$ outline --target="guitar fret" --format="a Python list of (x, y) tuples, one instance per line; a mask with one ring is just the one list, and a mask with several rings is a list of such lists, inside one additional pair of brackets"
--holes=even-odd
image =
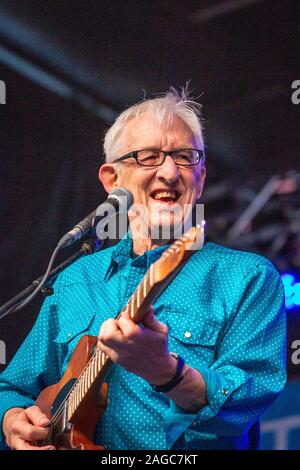
[(90, 386), (92, 385), (93, 381), (93, 371), (92, 362), (89, 366), (90, 372)]
[(80, 402), (80, 394), (79, 385), (77, 388), (77, 406), (79, 406)]
[(92, 359), (91, 364), (91, 375), (92, 379), (91, 382), (93, 383), (95, 379), (95, 374), (94, 363), (94, 359)]
[(86, 391), (88, 391), (89, 387), (89, 377), (88, 370), (87, 368), (85, 372), (86, 378)]
[(71, 393), (68, 399), (68, 421), (72, 415), (72, 393)]
[(126, 307), (126, 312), (129, 317), (130, 317), (131, 305), (132, 301), (131, 303), (131, 298), (130, 298)]
[(101, 365), (103, 366), (105, 364), (106, 356), (104, 353), (101, 353)]
[(153, 270), (154, 272), (153, 267), (153, 263), (150, 267), (150, 287), (154, 286), (153, 285), (153, 275), (154, 274)]
[(88, 389), (90, 388), (91, 382), (91, 372), (89, 367), (87, 368), (88, 380)]
[(140, 283), (137, 290), (137, 308), (141, 307), (140, 306), (140, 299), (141, 291), (140, 293), (141, 287)]
[(80, 377), (79, 379), (78, 394), (79, 398), (79, 402), (81, 401), (82, 397), (82, 381)]
[(101, 351), (99, 351), (97, 352), (98, 356), (98, 370), (100, 373), (101, 367), (101, 358), (102, 354)]
[(95, 379), (95, 374), (96, 376), (95, 371), (95, 362), (93, 357), (91, 366), (92, 370), (92, 383), (93, 383)]
[(134, 317), (134, 295), (131, 299), (131, 303), (130, 316), (132, 320)]
[(91, 384), (91, 369), (90, 364), (87, 368), (88, 374), (88, 388), (90, 388)]
[(76, 408), (76, 399), (75, 388), (72, 393), (73, 397), (73, 407), (75, 411)]
[(68, 420), (69, 422), (71, 415), (72, 417), (71, 402), (71, 395), (70, 395), (67, 401), (67, 406), (68, 416)]
[(143, 295), (145, 299), (147, 295), (147, 284), (148, 274), (146, 274), (145, 278), (144, 276), (143, 285)]
[(85, 394), (84, 387), (84, 381), (82, 380), (82, 376), (80, 381), (81, 381), (80, 395), (80, 399), (82, 400)]
[(74, 400), (75, 408), (76, 410), (78, 403), (77, 389), (75, 387), (74, 391), (74, 395), (75, 401)]
[(96, 355), (93, 359), (94, 373), (94, 377), (96, 377), (98, 372), (97, 365), (97, 357)]
[(83, 385), (84, 393), (88, 392), (87, 391), (86, 376), (86, 372), (85, 370), (82, 377)]

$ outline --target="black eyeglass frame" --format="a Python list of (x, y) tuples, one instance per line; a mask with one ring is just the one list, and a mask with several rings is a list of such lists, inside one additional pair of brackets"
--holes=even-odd
[[(195, 166), (201, 162), (205, 160), (205, 154), (204, 150), (197, 149), (191, 148), (182, 148), (166, 151), (159, 149), (150, 148), (142, 149), (130, 152), (127, 154), (116, 159), (113, 163), (120, 162), (130, 158), (134, 158), (137, 164), (144, 167), (159, 167), (164, 163), (167, 156), (171, 157), (176, 165), (182, 167), (191, 167)], [(149, 165), (140, 163), (138, 160), (138, 153), (142, 151), (146, 151), (147, 150), (153, 150), (158, 151), (164, 154), (164, 158), (160, 164), (151, 164)], [(198, 152), (198, 161), (194, 163), (189, 164), (185, 164), (177, 163), (174, 159), (173, 154), (184, 150), (190, 150)]]

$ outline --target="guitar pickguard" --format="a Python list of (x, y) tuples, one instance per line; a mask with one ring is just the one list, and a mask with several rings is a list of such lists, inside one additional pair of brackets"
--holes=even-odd
[(73, 378), (67, 382), (59, 392), (54, 401), (51, 407), (51, 417), (55, 416), (54, 415), (58, 410), (69, 393), (70, 391), (73, 387), (77, 380), (77, 378)]

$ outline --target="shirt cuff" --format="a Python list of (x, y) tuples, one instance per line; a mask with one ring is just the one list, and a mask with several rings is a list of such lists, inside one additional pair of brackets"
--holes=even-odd
[(202, 423), (216, 416), (224, 404), (234, 391), (238, 388), (245, 382), (245, 378), (244, 374), (234, 380), (233, 380), (219, 372), (205, 368), (196, 368), (202, 376), (206, 386), (207, 404), (198, 413), (189, 413), (170, 400), (170, 406), (164, 417), (164, 423), (166, 435), (167, 448), (171, 449), (175, 443), (189, 427), (195, 431), (204, 432), (206, 431), (199, 428)]

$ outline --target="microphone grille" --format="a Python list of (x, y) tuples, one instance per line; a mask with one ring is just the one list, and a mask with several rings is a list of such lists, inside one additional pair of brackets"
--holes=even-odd
[(111, 197), (112, 198), (118, 201), (119, 206), (121, 210), (128, 210), (132, 204), (133, 204), (134, 200), (132, 192), (125, 188), (121, 187), (116, 187), (110, 192), (108, 196), (108, 201)]

